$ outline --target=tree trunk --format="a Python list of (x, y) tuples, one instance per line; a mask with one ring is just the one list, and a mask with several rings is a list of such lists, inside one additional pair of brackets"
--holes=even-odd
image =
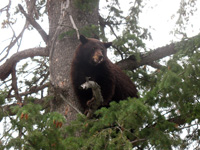
[[(77, 115), (77, 111), (69, 105), (69, 103), (81, 111), (82, 110), (77, 99), (76, 98), (73, 92), (70, 79), (70, 69), (72, 60), (75, 50), (79, 43), (78, 39), (79, 37), (76, 28), (79, 30), (85, 26), (92, 25), (98, 25), (98, 4), (96, 1), (96, 7), (92, 7), (92, 11), (89, 12), (85, 10), (81, 10), (75, 3), (80, 0), (71, 0), (63, 1), (59, 0), (57, 1), (53, 0), (49, 0), (47, 7), (49, 19), (49, 41), (48, 45), (50, 50), (49, 56), (50, 64), (50, 79), (52, 86), (54, 98), (51, 104), (51, 111), (56, 111), (66, 116), (67, 124), (71, 121), (75, 119)], [(60, 35), (67, 32), (73, 30), (75, 31), (73, 35), (68, 36), (64, 36), (64, 38), (59, 38)], [(79, 3), (85, 3), (80, 1)], [(81, 5), (86, 5), (84, 4), (78, 4)], [(61, 93), (64, 97), (63, 99)], [(89, 2), (92, 3), (94, 2)]]

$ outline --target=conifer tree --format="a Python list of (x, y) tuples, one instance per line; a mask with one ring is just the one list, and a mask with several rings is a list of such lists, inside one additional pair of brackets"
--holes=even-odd
[[(200, 36), (199, 34), (189, 38), (185, 29), (191, 18), (197, 11), (197, 0), (187, 1), (180, 0), (180, 7), (177, 11), (177, 23), (174, 31), (181, 39), (159, 48), (151, 49), (144, 43), (151, 40), (151, 33), (139, 23), (140, 15), (145, 7), (150, 1), (135, 0), (130, 2), (127, 14), (120, 6), (122, 1), (116, 0), (105, 1), (93, 0), (25, 0), (17, 1), (7, 0), (7, 4), (0, 8), (1, 29), (9, 33), (9, 39), (4, 39), (0, 47), (0, 120), (1, 124), (0, 149), (12, 149), (45, 150), (54, 149), (58, 150), (87, 149), (95, 150), (106, 149), (110, 150), (119, 149), (167, 149), (186, 149), (192, 147), (198, 149), (200, 141), (200, 130), (199, 126), (200, 118)], [(83, 110), (72, 89), (70, 79), (70, 71), (71, 63), (75, 50), (79, 43), (80, 34), (107, 42), (113, 39), (113, 45), (111, 49), (116, 57), (116, 64), (125, 71), (137, 86), (139, 93), (139, 98), (129, 98), (118, 103), (112, 101), (109, 108), (102, 108), (95, 111), (95, 117), (89, 118), (83, 114)], [(24, 41), (34, 41), (40, 37), (42, 42), (33, 47), (22, 49)], [(102, 2), (106, 4), (104, 8), (99, 9)], [(38, 37), (33, 37), (35, 31)], [(16, 28), (20, 23), (20, 28)]]

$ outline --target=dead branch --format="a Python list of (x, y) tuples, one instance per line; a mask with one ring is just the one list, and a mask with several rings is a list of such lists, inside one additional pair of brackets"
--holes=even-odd
[(19, 97), (18, 85), (17, 87), (17, 82), (16, 71), (15, 66), (14, 64), (12, 71), (12, 89), (14, 89), (15, 93), (15, 97), (17, 101), (17, 102), (21, 104), (22, 102), (22, 100), (20, 96)]
[(67, 102), (67, 104), (71, 107), (78, 113), (81, 115), (83, 114), (71, 103), (61, 94), (60, 93), (60, 97), (66, 102)]
[[(24, 32), (27, 27), (27, 22), (26, 22), (22, 30), (18, 36), (16, 38), (14, 31), (15, 30), (11, 30), (13, 31), (13, 36), (11, 41), (9, 45), (4, 48), (4, 49), (0, 54), (0, 55), (3, 54), (4, 51), (6, 51), (6, 53), (4, 57), (2, 58), (1, 58), (0, 62), (4, 60), (8, 55), (11, 49), (18, 41), (23, 35)], [(12, 28), (10, 25), (11, 29), (12, 29)]]
[(20, 4), (18, 6), (20, 11), (26, 18), (29, 22), (39, 33), (46, 44), (48, 44), (48, 35), (47, 34), (42, 28), (35, 20), (34, 18), (28, 15)]
[(12, 71), (13, 66), (17, 64), (16, 63), (23, 59), (30, 57), (39, 56), (48, 56), (48, 48), (38, 47), (40, 48), (32, 48), (22, 51), (16, 53), (8, 59), (6, 61), (4, 64), (0, 66), (0, 78), (1, 80), (5, 80), (10, 74)]
[(1, 12), (6, 11), (7, 15), (5, 16), (9, 17), (9, 11), (11, 4), (11, 0), (9, 0), (8, 4), (4, 7), (0, 9), (0, 13), (3, 13)]
[(25, 0), (27, 7), (27, 9), (29, 16), (36, 17), (34, 18), (39, 19), (39, 15), (36, 9), (36, 0)]
[[(18, 51), (21, 44), (23, 34), (29, 23), (26, 21), (24, 26), (22, 30), (18, 36), (15, 35), (15, 31), (14, 30), (8, 20), (8, 24), (11, 29), (13, 33), (13, 36), (11, 41), (9, 45), (4, 48), (0, 54), (0, 55), (4, 53), (6, 51), (5, 57), (4, 55), (3, 58), (1, 58), (0, 62), (4, 60), (8, 55), (12, 47), (17, 43), (18, 45), (18, 50), (16, 51)], [(9, 11), (8, 11), (10, 7), (11, 3), (11, 0), (9, 0), (9, 4), (5, 7), (7, 7), (7, 17), (9, 21)], [(31, 9), (32, 11), (34, 4), (35, 6), (35, 1), (31, 1), (30, 3), (31, 5), (29, 9), (29, 12), (31, 12)], [(20, 42), (18, 43), (18, 40), (21, 38)]]
[[(49, 87), (49, 82), (48, 82), (40, 86), (35, 87), (37, 86), (30, 87), (32, 88), (28, 89), (30, 90), (25, 92), (19, 93), (18, 94), (20, 97), (29, 95), (34, 93), (38, 93), (37, 92), (42, 90), (48, 87)], [(6, 98), (11, 98), (16, 96), (14, 95), (9, 94)]]
[(87, 77), (85, 84), (84, 82), (81, 86), (84, 90), (88, 90), (86, 89), (90, 88), (92, 89), (93, 97), (90, 101), (89, 109), (87, 113), (87, 118), (91, 118), (94, 114), (95, 111), (102, 105), (103, 101), (103, 96), (102, 96), (100, 87), (97, 83), (93, 81), (89, 81)]

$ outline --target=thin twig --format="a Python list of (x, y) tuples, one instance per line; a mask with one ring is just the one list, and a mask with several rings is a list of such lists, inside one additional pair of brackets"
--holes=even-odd
[(18, 41), (22, 36), (27, 26), (27, 24), (26, 22), (22, 30), (18, 36), (14, 39), (15, 36), (13, 36), (11, 41), (9, 45), (8, 46), (7, 45), (5, 49), (4, 47), (4, 49), (1, 53), (1, 54), (6, 50), (7, 53), (6, 54), (3, 58), (1, 58), (0, 62), (4, 60), (8, 55), (11, 49), (16, 43), (17, 41), (18, 43)]
[(72, 107), (75, 111), (81, 115), (83, 115), (74, 105), (73, 107), (73, 103), (72, 105), (61, 93), (60, 96), (64, 101), (68, 103), (68, 105)]
[[(40, 86), (37, 86), (39, 87), (34, 86), (29, 89), (29, 91), (24, 92), (17, 94), (21, 97), (22, 96), (26, 96), (32, 94), (33, 93), (37, 93), (37, 92), (42, 90), (48, 87), (49, 87), (49, 83), (48, 82)], [(16, 95), (9, 95), (5, 98), (11, 98), (15, 96)]]

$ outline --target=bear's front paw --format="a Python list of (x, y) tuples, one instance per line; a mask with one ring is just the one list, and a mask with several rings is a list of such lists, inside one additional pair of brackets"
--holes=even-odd
[(93, 104), (94, 106), (95, 98), (93, 96), (92, 99), (87, 101), (87, 105), (90, 109), (92, 106)]

